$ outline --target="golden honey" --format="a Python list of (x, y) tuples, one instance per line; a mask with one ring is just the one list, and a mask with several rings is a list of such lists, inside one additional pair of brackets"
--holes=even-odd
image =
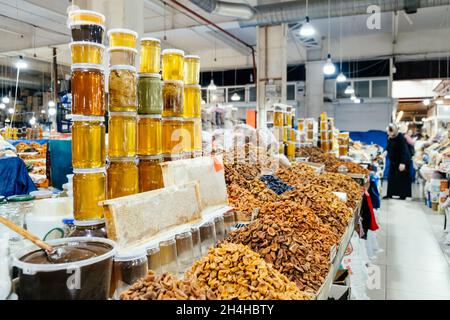
[(137, 76), (135, 67), (127, 65), (118, 65), (110, 67), (109, 82), (109, 112), (136, 112), (138, 107), (137, 92)]
[(291, 159), (295, 158), (295, 142), (290, 141), (290, 142), (287, 143), (287, 156), (290, 160)]
[(103, 62), (103, 56), (105, 48), (102, 44), (97, 43), (93, 42), (86, 42), (80, 41), (82, 42), (74, 42), (70, 43), (72, 62), (72, 64), (92, 64), (101, 65)]
[(105, 95), (103, 67), (94, 65), (79, 64), (72, 66), (72, 76), (71, 80), (72, 94), (72, 113), (78, 115), (103, 116), (105, 113), (105, 102), (104, 95)]
[(137, 40), (138, 36), (137, 32), (128, 29), (124, 29), (116, 28), (118, 29), (113, 29), (109, 30), (107, 34), (108, 34), (109, 42), (110, 47), (125, 47), (136, 48), (137, 44)]
[(183, 117), (184, 102), (184, 98), (183, 81), (174, 81), (170, 80), (168, 81), (164, 81), (162, 91), (163, 104), (162, 117)]
[(139, 115), (138, 118), (138, 131), (137, 154), (140, 155), (158, 155), (162, 153), (162, 123), (161, 116), (157, 115)]
[(139, 72), (142, 73), (155, 73), (155, 74), (159, 73), (161, 68), (160, 64), (161, 58), (161, 44), (159, 39), (151, 38), (141, 38), (141, 50)]
[(192, 151), (193, 153), (195, 147), (194, 143), (195, 139), (195, 133), (194, 129), (195, 123), (195, 119), (191, 118), (192, 119), (184, 119), (183, 126), (183, 152), (192, 154)]
[(304, 119), (298, 119), (298, 129), (299, 131), (303, 131), (305, 127), (304, 124)]
[(127, 113), (110, 113), (109, 123), (108, 142), (108, 157), (130, 157), (135, 156), (136, 152), (136, 114), (132, 113)]
[(320, 130), (323, 131), (328, 131), (328, 122), (326, 121), (321, 121), (320, 124)]
[(104, 25), (105, 21), (105, 16), (102, 14), (94, 11), (86, 10), (74, 10), (70, 12), (69, 13), (69, 19), (68, 17), (69, 24), (71, 24), (83, 22), (91, 22), (97, 24)]
[(107, 170), (107, 198), (110, 199), (121, 197), (138, 193), (139, 191), (139, 177), (138, 168), (135, 161), (135, 158), (112, 158)]
[(73, 116), (72, 121), (73, 121), (72, 132), (72, 166), (75, 168), (97, 168), (104, 167), (106, 162), (105, 135), (105, 128), (102, 117)]
[(106, 176), (104, 170), (74, 169), (73, 186), (73, 204), (74, 220), (95, 220), (102, 219), (104, 215), (102, 206), (97, 203), (106, 199)]
[(163, 177), (162, 173), (162, 169), (160, 165), (163, 161), (162, 156), (139, 156), (139, 163), (138, 167), (139, 175), (139, 192), (144, 192), (162, 188), (164, 187)]
[(274, 114), (274, 126), (284, 126), (284, 113), (281, 111), (275, 111)]
[(327, 114), (326, 112), (322, 112), (320, 115), (320, 120), (324, 122), (327, 122)]
[(170, 155), (171, 154), (181, 154), (183, 151), (183, 118), (176, 117), (174, 118), (162, 118), (162, 153)]
[(197, 118), (201, 117), (201, 85), (184, 85), (184, 99), (183, 118)]
[(202, 120), (200, 119), (195, 119), (194, 122), (194, 152), (201, 152), (203, 148), (202, 141)]
[(289, 127), (285, 126), (283, 129), (283, 141), (286, 142), (287, 142), (290, 135), (289, 134)]
[(200, 76), (200, 56), (188, 55), (184, 57), (184, 81), (185, 85), (199, 84)]
[(162, 51), (162, 74), (163, 80), (176, 80), (183, 81), (184, 77), (184, 53), (182, 50), (172, 49), (167, 49)]
[(285, 125), (291, 127), (292, 127), (292, 113), (290, 112), (286, 112), (285, 115)]

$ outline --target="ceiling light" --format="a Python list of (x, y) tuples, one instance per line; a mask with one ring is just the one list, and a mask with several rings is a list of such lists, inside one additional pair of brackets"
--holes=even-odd
[(344, 93), (347, 95), (354, 95), (355, 92), (354, 89), (351, 84), (346, 87), (348, 88), (346, 88)]
[(443, 99), (441, 98), (438, 99), (434, 102), (438, 105), (443, 105), (444, 103)]
[(14, 112), (14, 108), (10, 107), (8, 110), (9, 115), (10, 114), (13, 114)]
[(206, 103), (206, 101), (202, 99), (201, 101), (201, 105), (207, 104)]
[(0, 109), (2, 110), (6, 108), (6, 105), (4, 103), (0, 103)]
[(7, 123), (11, 122), (10, 121), (10, 119), (8, 118), (4, 121)]
[(53, 108), (49, 108), (48, 110), (48, 114), (51, 116), (56, 114), (56, 109), (52, 107)]
[(355, 101), (356, 99), (356, 97), (353, 93), (350, 98), (352, 100), (350, 101)]
[(211, 81), (209, 85), (208, 84), (208, 89), (209, 91), (213, 91), (217, 90), (217, 86), (214, 84), (214, 80), (212, 78)]
[(46, 112), (43, 108), (41, 111), (42, 114), (45, 114)]
[(241, 97), (236, 93), (234, 93), (231, 98), (232, 101), (240, 101)]
[(2, 99), (2, 103), (7, 104), (10, 102), (10, 98), (8, 96), (4, 96)]
[(313, 26), (311, 25), (309, 17), (306, 17), (306, 21), (302, 26), (300, 29), (300, 33), (299, 31), (300, 36), (305, 37), (310, 37), (314, 35), (315, 34), (315, 30)]
[(52, 100), (51, 99), (48, 103), (48, 106), (51, 107), (55, 107), (55, 102)]
[(340, 72), (336, 79), (337, 82), (340, 83), (346, 82), (347, 80), (346, 76), (345, 76), (342, 71), (341, 74)]
[(24, 69), (28, 67), (26, 66), (28, 66), (26, 62), (22, 60), (18, 60), (20, 61), (17, 61), (15, 66), (16, 66), (17, 69)]
[(33, 117), (29, 120), (29, 124), (33, 126), (34, 124), (35, 126), (36, 120), (36, 119), (37, 118)]
[(425, 99), (424, 98), (423, 103), (425, 106), (429, 106), (431, 103), (430, 99)]
[(331, 54), (328, 54), (327, 59), (327, 61), (323, 68), (323, 71), (325, 75), (332, 75), (336, 72), (336, 68), (334, 64), (332, 62), (331, 58)]
[(361, 99), (359, 97), (355, 97), (354, 101), (352, 101), (356, 104), (360, 104), (361, 103)]

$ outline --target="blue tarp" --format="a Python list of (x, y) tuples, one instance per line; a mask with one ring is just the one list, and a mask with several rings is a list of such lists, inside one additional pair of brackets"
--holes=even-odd
[(380, 145), (383, 149), (386, 149), (387, 143), (387, 133), (383, 131), (375, 130), (369, 130), (371, 131), (363, 132), (350, 132), (350, 138), (354, 141), (360, 141), (367, 144), (376, 144)]
[(66, 175), (73, 173), (72, 164), (72, 149), (71, 144), (72, 140), (50, 140), (49, 143), (50, 156), (51, 170), (51, 180), (52, 186), (58, 189), (62, 190), (62, 185), (68, 182)]
[(28, 194), (33, 191), (38, 190), (28, 174), (28, 171), (25, 164), (23, 160), (17, 157), (5, 157), (0, 159), (0, 195), (7, 196), (17, 195), (24, 194)]

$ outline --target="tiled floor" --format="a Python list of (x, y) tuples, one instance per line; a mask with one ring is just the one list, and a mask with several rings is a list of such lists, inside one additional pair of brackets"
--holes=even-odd
[(392, 199), (382, 201), (382, 208), (376, 213), (381, 228), (376, 232), (379, 245), (382, 250), (373, 263), (381, 268), (381, 288), (368, 290), (368, 294), (371, 299), (385, 299), (389, 300), (406, 299), (410, 300), (435, 299), (450, 299), (450, 251), (450, 246), (446, 246), (439, 243), (443, 236), (444, 216), (437, 214), (425, 207), (422, 201), (404, 201)]

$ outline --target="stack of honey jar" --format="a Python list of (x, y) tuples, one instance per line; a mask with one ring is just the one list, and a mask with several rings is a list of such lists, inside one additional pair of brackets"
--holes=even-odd
[(286, 111), (284, 115), (285, 119), (284, 124), (285, 124), (284, 129), (285, 155), (289, 158), (287, 159), (292, 160), (295, 158), (295, 150), (296, 146), (297, 136), (296, 130), (295, 130), (293, 125), (294, 121), (294, 111), (293, 111), (291, 106), (287, 106)]
[(109, 55), (109, 100), (108, 145), (108, 158), (109, 164), (107, 170), (107, 199), (120, 197), (138, 193), (138, 171), (136, 155), (137, 125), (137, 111), (138, 107), (137, 90), (137, 73), (135, 65), (138, 34), (132, 30), (124, 29), (112, 29), (108, 31), (109, 47), (108, 51)]
[(339, 156), (348, 156), (349, 146), (349, 132), (340, 132), (338, 135), (338, 140)]
[(333, 135), (334, 125), (334, 121), (332, 118), (328, 118), (326, 113), (324, 112), (320, 114), (319, 126), (320, 134), (320, 144), (321, 148), (324, 152), (328, 152), (331, 151), (332, 145)]
[(105, 113), (105, 103), (104, 99), (105, 93), (104, 83), (105, 72), (103, 64), (103, 57), (105, 49), (102, 43), (104, 30), (105, 17), (101, 14), (92, 11), (82, 10), (77, 10), (69, 13), (69, 26), (71, 30), (73, 41), (70, 45), (72, 58), (72, 74), (71, 78), (72, 88), (72, 162), (74, 175), (73, 180), (73, 205), (75, 225), (84, 227), (104, 224), (103, 208), (97, 204), (106, 198), (106, 158), (104, 117)]

